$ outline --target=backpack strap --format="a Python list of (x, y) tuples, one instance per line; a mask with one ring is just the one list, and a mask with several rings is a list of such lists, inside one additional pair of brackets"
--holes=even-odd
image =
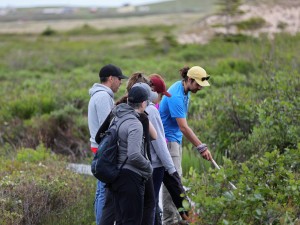
[(97, 144), (99, 144), (106, 131), (109, 127), (111, 123), (114, 118), (114, 116), (112, 112), (113, 111), (111, 111), (102, 124), (99, 128), (95, 136), (95, 140)]

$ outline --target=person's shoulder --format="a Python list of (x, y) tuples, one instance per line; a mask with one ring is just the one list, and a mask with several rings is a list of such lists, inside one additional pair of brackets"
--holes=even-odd
[(122, 123), (123, 127), (124, 127), (128, 130), (130, 131), (131, 130), (137, 130), (138, 132), (142, 132), (143, 127), (142, 124), (138, 118), (134, 116), (130, 117), (128, 117), (124, 118), (124, 122)]
[(149, 115), (151, 113), (149, 112), (156, 111), (157, 111), (157, 109), (153, 103), (151, 103), (146, 107), (146, 111)]

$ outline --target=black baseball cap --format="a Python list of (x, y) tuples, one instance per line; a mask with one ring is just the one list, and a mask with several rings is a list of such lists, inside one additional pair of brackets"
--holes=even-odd
[(104, 77), (115, 76), (121, 79), (128, 79), (128, 77), (124, 75), (123, 74), (120, 68), (114, 65), (110, 64), (104, 66), (100, 69), (99, 76), (100, 77)]
[(142, 87), (140, 86), (137, 86), (133, 87), (129, 90), (128, 95), (128, 101), (132, 103), (141, 103), (148, 100), (148, 95), (147, 91)]

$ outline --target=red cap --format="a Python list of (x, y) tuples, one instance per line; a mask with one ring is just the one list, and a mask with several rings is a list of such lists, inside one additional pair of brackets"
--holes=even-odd
[(168, 97), (171, 97), (171, 94), (167, 92), (165, 83), (163, 79), (158, 75), (151, 75), (150, 78), (150, 80), (152, 84), (152, 86), (157, 93), (160, 93)]

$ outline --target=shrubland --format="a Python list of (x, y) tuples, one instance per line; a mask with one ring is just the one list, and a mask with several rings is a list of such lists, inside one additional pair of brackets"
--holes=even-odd
[[(88, 89), (99, 80), (98, 73), (101, 66), (110, 62), (120, 66), (126, 75), (139, 71), (146, 74), (159, 73), (165, 78), (167, 86), (180, 79), (179, 69), (185, 66), (201, 65), (211, 76), (210, 85), (191, 97), (188, 122), (200, 139), (208, 145), (216, 161), (223, 166), (220, 171), (214, 170), (209, 163), (200, 158), (185, 138), (183, 142), (184, 154), (183, 158), (184, 182), (191, 200), (194, 204), (191, 211), (194, 224), (294, 224), (299, 223), (300, 208), (299, 187), (299, 140), (300, 128), (299, 124), (300, 56), (300, 35), (279, 34), (271, 40), (264, 36), (252, 38), (246, 36), (216, 37), (206, 45), (192, 44), (178, 45), (172, 31), (176, 28), (162, 25), (148, 28), (140, 27), (111, 30), (105, 33), (86, 25), (80, 29), (62, 33), (49, 28), (40, 35), (0, 35), (0, 94), (0, 154), (1, 158), (0, 175), (0, 218), (4, 224), (61, 224), (91, 224), (94, 219), (92, 207), (96, 181), (90, 177), (83, 177), (66, 170), (66, 162), (83, 162), (90, 163), (92, 155), (89, 150), (89, 134), (87, 126), (87, 105), (89, 100)], [(124, 83), (114, 98), (118, 99), (126, 92)], [(231, 190), (227, 181), (233, 182), (237, 186), (237, 190)]]

